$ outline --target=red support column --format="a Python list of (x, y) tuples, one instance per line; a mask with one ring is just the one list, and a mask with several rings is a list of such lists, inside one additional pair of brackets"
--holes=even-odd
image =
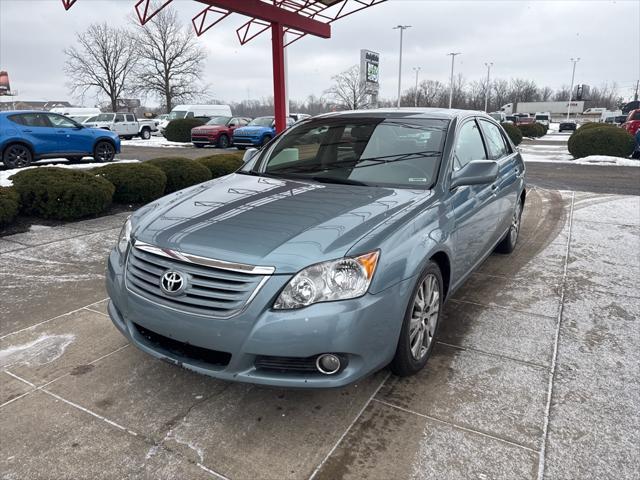
[(272, 37), (273, 74), (274, 86), (274, 105), (276, 125), (276, 132), (279, 133), (285, 130), (286, 126), (286, 108), (285, 75), (284, 52), (284, 33), (282, 24), (278, 23), (271, 23)]

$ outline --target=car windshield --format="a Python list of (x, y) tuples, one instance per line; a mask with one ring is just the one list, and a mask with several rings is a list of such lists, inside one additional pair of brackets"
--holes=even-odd
[(248, 125), (249, 126), (253, 126), (270, 127), (275, 119), (272, 117), (258, 117), (251, 121)]
[(169, 120), (184, 119), (187, 113), (186, 111), (173, 111), (168, 115), (167, 119)]
[(108, 113), (104, 113), (99, 115), (95, 118), (95, 121), (100, 122), (108, 122), (113, 120), (114, 116), (114, 114)]
[(439, 168), (443, 146), (449, 122), (447, 120), (394, 118), (345, 118), (319, 119), (294, 127), (282, 136), (261, 158), (256, 170), (250, 171), (251, 162), (244, 168), (245, 172), (262, 174), (275, 177), (308, 179), (324, 183), (385, 186), (404, 188), (430, 188), (435, 183)]
[(229, 121), (231, 117), (219, 116), (218, 117), (214, 117), (210, 119), (207, 123), (207, 125), (226, 125)]

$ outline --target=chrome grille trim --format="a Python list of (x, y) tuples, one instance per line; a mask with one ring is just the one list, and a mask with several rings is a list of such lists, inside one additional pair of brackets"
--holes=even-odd
[(161, 248), (135, 239), (133, 246), (144, 251), (176, 260), (230, 271), (260, 275), (270, 275), (275, 272), (275, 268), (268, 266), (257, 266), (223, 261), (180, 252), (174, 250)]
[[(258, 269), (272, 267), (258, 267), (221, 261), (226, 267), (235, 266), (231, 268), (220, 268), (217, 260), (212, 261), (216, 266), (204, 265), (200, 262), (194, 262), (192, 256), (170, 250), (162, 249), (145, 243), (137, 242), (129, 249), (126, 261), (125, 274), (125, 287), (131, 293), (145, 300), (174, 311), (202, 317), (227, 319), (241, 313), (256, 296), (270, 276), (253, 273)], [(181, 271), (186, 277), (187, 286), (181, 296), (168, 296), (160, 289), (160, 280), (163, 274), (171, 270)], [(243, 270), (234, 267), (239, 265), (247, 268)]]

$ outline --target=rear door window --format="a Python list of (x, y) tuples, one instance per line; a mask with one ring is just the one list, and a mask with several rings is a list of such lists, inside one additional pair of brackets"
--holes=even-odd
[(32, 127), (52, 127), (47, 114), (43, 113), (26, 113), (24, 114), (14, 115), (10, 117), (11, 120), (21, 125)]
[(497, 160), (511, 153), (503, 136), (499, 128), (494, 124), (480, 119), (490, 159), (493, 160)]
[(117, 114), (115, 117), (115, 122), (117, 123), (124, 122), (124, 115), (122, 114)]
[(458, 170), (462, 168), (471, 161), (476, 160), (486, 160), (487, 157), (482, 137), (476, 121), (471, 120), (462, 125), (458, 133), (454, 150), (454, 162), (453, 166), (454, 170)]

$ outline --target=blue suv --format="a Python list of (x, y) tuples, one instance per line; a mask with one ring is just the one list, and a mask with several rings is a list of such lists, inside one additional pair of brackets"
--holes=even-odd
[[(244, 127), (238, 128), (233, 132), (233, 145), (242, 151), (248, 147), (260, 147), (266, 144), (276, 135), (275, 126), (275, 116), (265, 116), (263, 117), (257, 117)], [(287, 128), (295, 123), (294, 119), (287, 117)]]
[(7, 168), (17, 168), (29, 166), (33, 161), (46, 158), (66, 158), (70, 161), (79, 161), (85, 156), (91, 156), (98, 162), (111, 162), (120, 150), (120, 140), (116, 134), (107, 130), (87, 128), (80, 124), (64, 116), (53, 113), (40, 111), (9, 111), (0, 113), (0, 157)]

